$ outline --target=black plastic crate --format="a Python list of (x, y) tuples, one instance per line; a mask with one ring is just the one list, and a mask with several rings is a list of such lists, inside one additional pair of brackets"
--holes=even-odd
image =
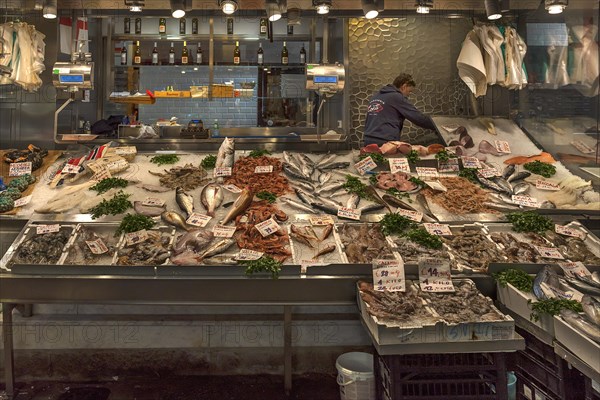
[(595, 390), (592, 386), (592, 380), (586, 376), (585, 381), (585, 400), (600, 400), (600, 392)]
[(421, 400), (425, 399), (436, 400), (505, 400), (507, 396), (506, 357), (504, 353), (461, 353), (457, 354), (429, 354), (381, 356), (375, 353), (375, 372), (377, 399), (382, 400)]

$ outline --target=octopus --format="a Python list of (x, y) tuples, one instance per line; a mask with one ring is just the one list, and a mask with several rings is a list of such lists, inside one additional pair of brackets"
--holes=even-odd
[(466, 179), (459, 177), (450, 177), (446, 178), (440, 178), (439, 181), (448, 189), (447, 192), (439, 192), (428, 188), (423, 190), (423, 194), (437, 204), (454, 214), (483, 213), (498, 213), (494, 210), (489, 208), (484, 203), (488, 201), (488, 193), (479, 187), (475, 185)]
[(600, 265), (600, 254), (591, 250), (581, 239), (574, 237), (570, 237), (559, 235), (552, 231), (547, 231), (542, 235), (545, 239), (551, 242), (554, 246), (558, 248), (562, 255), (574, 262), (581, 262), (587, 265)]
[(390, 248), (383, 234), (379, 225), (369, 224), (344, 224), (339, 230), (341, 240), (345, 248), (345, 252), (348, 258), (348, 263), (369, 263), (376, 259), (390, 259), (394, 258)]
[(448, 259), (448, 253), (442, 249), (431, 249), (402, 237), (394, 236), (393, 239), (398, 251), (406, 264), (418, 264), (420, 258), (429, 258)]
[(466, 230), (462, 232), (454, 232), (454, 235), (449, 237), (441, 237), (443, 241), (455, 258), (455, 261), (479, 272), (487, 272), (489, 263), (503, 260), (503, 257), (496, 245), (491, 241), (482, 233), (477, 231)]
[(236, 238), (237, 244), (240, 249), (248, 249), (263, 252), (278, 261), (283, 262), (292, 255), (289, 249), (290, 238), (286, 231), (282, 228), (273, 234), (265, 237), (256, 229), (255, 225), (268, 220), (273, 217), (276, 221), (283, 222), (287, 220), (288, 216), (274, 205), (265, 200), (253, 202), (243, 215), (236, 216), (236, 227), (238, 232)]
[[(232, 175), (226, 182), (228, 184), (233, 184), (241, 188), (248, 187), (252, 193), (256, 193), (260, 191), (267, 191), (279, 196), (289, 193), (290, 189), (287, 177), (281, 175), (283, 165), (280, 159), (266, 156), (260, 157), (243, 157), (237, 160), (233, 166)], [(256, 166), (273, 166), (273, 172), (269, 173), (259, 174), (255, 173)]]
[(161, 185), (173, 189), (180, 187), (187, 191), (195, 189), (202, 186), (207, 177), (207, 173), (202, 167), (196, 167), (191, 164), (187, 164), (182, 167), (174, 167), (169, 170), (164, 170), (166, 173), (159, 173), (148, 171), (155, 176), (159, 176)]
[(404, 192), (408, 192), (414, 190), (418, 187), (416, 184), (409, 180), (411, 176), (408, 174), (401, 172), (392, 173), (388, 172), (382, 172), (377, 175), (377, 183), (376, 185), (379, 189), (386, 190), (393, 188), (399, 191)]
[(162, 235), (160, 232), (147, 230), (148, 238), (146, 241), (135, 244), (131, 246), (127, 246), (119, 250), (118, 253), (117, 265), (135, 266), (136, 265), (160, 265), (164, 263), (169, 256), (169, 252), (168, 248), (170, 240), (169, 235)]
[[(75, 264), (82, 265), (90, 265), (99, 263), (103, 257), (109, 256), (111, 258), (114, 253), (115, 247), (114, 245), (115, 239), (108, 236), (100, 236), (91, 230), (84, 227), (82, 227), (69, 251), (68, 255), (64, 262), (67, 265), (71, 265)], [(109, 250), (105, 253), (101, 254), (94, 254), (90, 249), (86, 242), (91, 242), (96, 241), (100, 238)]]

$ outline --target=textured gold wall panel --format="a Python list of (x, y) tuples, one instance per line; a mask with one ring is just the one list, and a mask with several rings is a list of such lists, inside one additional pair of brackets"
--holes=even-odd
[[(353, 146), (359, 145), (362, 140), (367, 105), (372, 95), (385, 85), (392, 82), (399, 73), (404, 72), (412, 74), (418, 86), (409, 99), (420, 110), (428, 114), (449, 115), (459, 115), (466, 112), (466, 97), (468, 89), (457, 76), (456, 61), (463, 41), (472, 24), (469, 20), (434, 17), (412, 17), (404, 18), (389, 18), (370, 20), (363, 18), (349, 19), (349, 82), (351, 115), (350, 140)], [(402, 139), (413, 143), (420, 142), (429, 142), (435, 139), (425, 130), (416, 128), (406, 121), (403, 131)]]

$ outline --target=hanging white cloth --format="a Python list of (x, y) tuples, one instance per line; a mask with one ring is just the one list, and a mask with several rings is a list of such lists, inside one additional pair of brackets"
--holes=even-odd
[(583, 87), (578, 87), (579, 91), (586, 96), (591, 97), (599, 94), (599, 75), (600, 71), (599, 60), (599, 50), (598, 45), (595, 39), (598, 32), (597, 26), (591, 24), (586, 26), (580, 25), (571, 27), (573, 34), (579, 41), (581, 46), (573, 48), (573, 59), (574, 67), (569, 81), (574, 84), (579, 84)]
[(502, 53), (501, 46), (504, 42), (504, 38), (501, 32), (495, 25), (486, 24), (474, 26), (474, 30), (478, 35), (483, 51), (483, 55), (486, 72), (487, 83), (491, 85), (504, 82), (505, 74), (504, 72), (505, 66), (504, 58)]
[(461, 51), (457, 60), (457, 66), (460, 77), (474, 94), (477, 97), (485, 95), (487, 91), (486, 69), (482, 53), (482, 50), (478, 34), (472, 30), (467, 35), (462, 45)]
[[(12, 68), (13, 66), (13, 59), (16, 60), (14, 35), (15, 31), (12, 23), (7, 23), (0, 25), (0, 44), (2, 47), (0, 53), (0, 65), (5, 67)], [(7, 76), (0, 76), (0, 84), (8, 84), (12, 83), (11, 79)]]
[(45, 43), (44, 42), (45, 35), (35, 30), (35, 27), (26, 23), (9, 23), (3, 25), (0, 29), (4, 42), (2, 46), (7, 49), (10, 54), (4, 56), (0, 62), (4, 65), (12, 68), (11, 76), (6, 76), (0, 77), (0, 84), (14, 84), (20, 86), (24, 89), (30, 91), (36, 91), (42, 84), (39, 74), (45, 69), (44, 62)]
[(523, 66), (523, 62), (527, 49), (527, 47), (521, 36), (517, 33), (516, 29), (507, 26), (505, 29), (505, 54), (506, 76), (504, 82), (504, 86), (510, 89), (522, 89), (527, 83), (527, 76)]

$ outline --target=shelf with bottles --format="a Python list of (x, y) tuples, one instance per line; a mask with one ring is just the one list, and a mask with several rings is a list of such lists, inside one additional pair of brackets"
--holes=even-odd
[[(127, 35), (116, 35), (112, 36), (112, 41), (128, 41), (126, 42), (137, 41), (147, 42), (154, 41), (171, 41), (180, 42), (185, 40), (188, 41), (209, 41), (212, 37), (207, 34), (166, 35), (154, 34), (142, 34), (138, 35), (134, 34), (129, 34)], [(269, 38), (250, 34), (229, 35), (223, 34), (214, 34), (212, 38), (217, 41), (229, 41), (252, 42), (264, 41), (265, 42), (270, 42)], [(281, 42), (285, 41), (290, 42), (310, 42), (311, 40), (310, 35), (273, 35), (273, 42)]]

